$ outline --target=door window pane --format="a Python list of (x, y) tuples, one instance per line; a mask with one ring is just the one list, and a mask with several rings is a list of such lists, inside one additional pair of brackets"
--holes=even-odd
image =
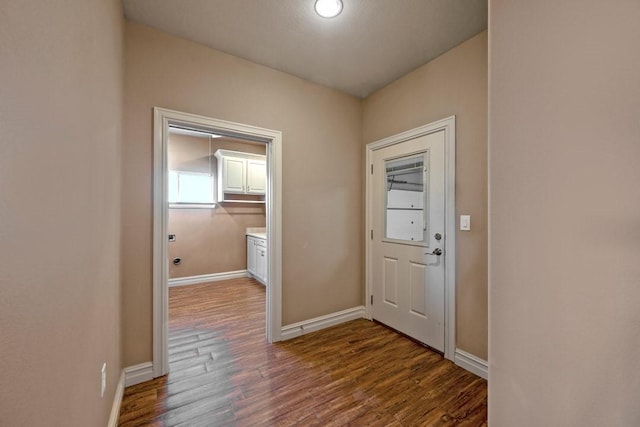
[(426, 192), (427, 169), (426, 162), (428, 158), (428, 153), (421, 154), (385, 161), (385, 183), (386, 187), (385, 208), (385, 238), (388, 239), (412, 242), (424, 242), (426, 233), (426, 220), (425, 213), (427, 197)]

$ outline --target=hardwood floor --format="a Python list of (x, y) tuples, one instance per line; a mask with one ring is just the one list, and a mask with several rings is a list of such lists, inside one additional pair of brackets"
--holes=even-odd
[(456, 366), (441, 356), (378, 324), (360, 319), (284, 342), (270, 344), (265, 341), (264, 318), (264, 287), (252, 279), (236, 279), (206, 284), (170, 288), (169, 356), (170, 372), (168, 376), (126, 388), (119, 420), (119, 426), (447, 426), (486, 426), (487, 402), (486, 381)]

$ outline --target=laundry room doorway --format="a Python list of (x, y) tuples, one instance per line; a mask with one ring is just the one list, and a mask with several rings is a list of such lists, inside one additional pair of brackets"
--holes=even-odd
[[(153, 376), (157, 377), (169, 373), (168, 336), (169, 308), (169, 287), (246, 277), (252, 277), (265, 286), (265, 335), (269, 342), (279, 341), (281, 337), (281, 153), (281, 133), (277, 131), (154, 107), (154, 155), (153, 304)], [(219, 215), (218, 219), (226, 237), (214, 242), (206, 236), (207, 230), (190, 230), (190, 225), (215, 220), (215, 208), (228, 215)], [(257, 263), (256, 254), (249, 251), (254, 235), (262, 237), (259, 255), (261, 263)], [(244, 229), (235, 233), (230, 224), (235, 222), (234, 227)], [(181, 241), (181, 237), (191, 236), (190, 242)], [(183, 251), (186, 257), (174, 252), (173, 248)], [(243, 220), (233, 221), (230, 212)], [(250, 271), (248, 263), (250, 257), (254, 261)], [(263, 216), (262, 224), (258, 224), (261, 211)], [(180, 216), (182, 221), (173, 221)]]

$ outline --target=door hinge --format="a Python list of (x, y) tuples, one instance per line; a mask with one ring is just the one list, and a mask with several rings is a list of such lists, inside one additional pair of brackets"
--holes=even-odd
[(371, 228), (370, 233), (370, 239), (373, 240), (373, 231)]
[(373, 293), (370, 297), (370, 304), (373, 305)]
[(370, 170), (371, 172), (369, 173), (373, 174), (373, 164), (370, 165)]

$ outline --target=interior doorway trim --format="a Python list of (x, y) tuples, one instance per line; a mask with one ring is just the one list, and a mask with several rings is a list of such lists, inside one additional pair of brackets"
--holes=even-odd
[(365, 270), (366, 292), (365, 300), (366, 306), (366, 315), (368, 319), (372, 319), (371, 297), (373, 293), (372, 272), (372, 242), (369, 236), (373, 226), (373, 185), (371, 181), (370, 164), (372, 166), (373, 152), (380, 149), (429, 134), (441, 131), (445, 131), (445, 230), (444, 249), (447, 255), (445, 269), (445, 358), (453, 361), (455, 357), (456, 346), (455, 333), (455, 299), (456, 229), (455, 194), (455, 155), (456, 151), (455, 142), (455, 116), (451, 116), (444, 119), (367, 144), (366, 149), (366, 227), (365, 258), (366, 266)]
[(160, 108), (154, 106), (153, 191), (153, 376), (158, 377), (168, 373), (168, 243), (167, 230), (168, 208), (167, 198), (168, 178), (167, 140), (170, 125), (211, 132), (253, 141), (266, 143), (267, 165), (267, 184), (266, 207), (268, 258), (267, 272), (266, 313), (266, 337), (269, 342), (281, 341), (282, 317), (281, 307), (282, 295), (282, 220), (281, 216), (282, 198), (282, 133), (278, 131)]

